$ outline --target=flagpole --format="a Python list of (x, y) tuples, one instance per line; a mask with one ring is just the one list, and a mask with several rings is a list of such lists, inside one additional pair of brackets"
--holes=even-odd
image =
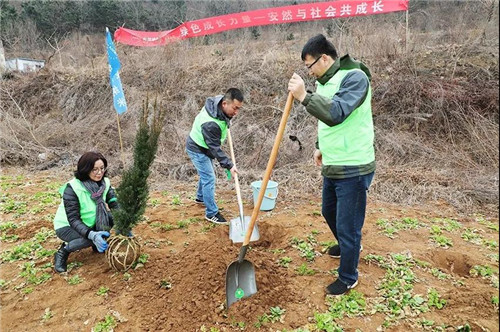
[(119, 115), (120, 114), (116, 113), (117, 122), (119, 137), (120, 145), (120, 149), (121, 153), (120, 154), (123, 166), (125, 166), (124, 157), (123, 148), (123, 144), (121, 132), (121, 128), (120, 124)]
[(113, 102), (116, 113), (117, 125), (119, 137), (120, 147), (120, 158), (123, 165), (125, 165), (123, 145), (119, 115), (120, 114), (126, 111), (126, 104), (121, 83), (118, 72), (120, 68), (120, 64), (108, 27), (106, 27), (106, 42), (107, 46), (108, 60), (110, 68), (110, 81), (113, 93)]
[(405, 53), (408, 53), (409, 41), (410, 36), (409, 29), (409, 7), (406, 11), (406, 38), (405, 49)]

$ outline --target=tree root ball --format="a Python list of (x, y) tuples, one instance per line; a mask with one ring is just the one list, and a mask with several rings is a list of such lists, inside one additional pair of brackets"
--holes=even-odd
[(129, 269), (136, 261), (139, 258), (141, 249), (139, 242), (135, 237), (129, 237), (121, 235), (116, 235), (118, 236), (114, 236), (108, 240), (109, 247), (106, 251), (106, 257), (111, 268), (117, 271), (125, 271)]

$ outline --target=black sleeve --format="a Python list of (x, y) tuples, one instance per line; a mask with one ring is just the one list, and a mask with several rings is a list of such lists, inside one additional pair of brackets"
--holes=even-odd
[(202, 124), (202, 134), (206, 143), (208, 147), (209, 153), (212, 157), (217, 159), (222, 167), (226, 169), (231, 169), (233, 166), (233, 164), (226, 154), (222, 150), (220, 145), (221, 137), (221, 130), (218, 124), (212, 121)]
[(113, 187), (109, 187), (111, 188), (109, 189), (106, 197), (106, 201), (110, 209), (118, 209), (119, 207), (119, 205), (116, 197), (115, 192)]
[(80, 204), (77, 196), (70, 184), (68, 184), (63, 194), (63, 202), (66, 214), (71, 228), (75, 229), (82, 237), (87, 238), (89, 233), (92, 229), (85, 225), (81, 219), (80, 210)]

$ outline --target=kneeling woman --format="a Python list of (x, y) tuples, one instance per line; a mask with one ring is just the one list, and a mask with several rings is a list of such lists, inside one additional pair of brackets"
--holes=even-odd
[(113, 221), (109, 208), (114, 209), (118, 207), (114, 191), (110, 184), (110, 180), (106, 176), (107, 161), (101, 153), (95, 152), (87, 152), (80, 157), (73, 179), (62, 186), (59, 191), (63, 197), (54, 219), (54, 226), (57, 236), (64, 242), (55, 254), (54, 261), (55, 272), (61, 273), (67, 271), (67, 260), (70, 253), (85, 248), (93, 246), (94, 251), (103, 252), (108, 248), (106, 238), (110, 236), (109, 230), (113, 227)]

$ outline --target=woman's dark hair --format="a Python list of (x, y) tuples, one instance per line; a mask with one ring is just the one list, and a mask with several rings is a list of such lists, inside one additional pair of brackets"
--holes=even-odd
[[(77, 169), (74, 173), (74, 176), (81, 181), (89, 180), (89, 174), (94, 167), (96, 161), (102, 160), (106, 169), (107, 167), (107, 161), (101, 153), (97, 152), (91, 152), (87, 152), (82, 155), (79, 160), (77, 165)], [(107, 169), (103, 175), (106, 176), (107, 174)]]
[(333, 60), (337, 60), (337, 52), (334, 46), (331, 42), (327, 40), (325, 36), (321, 34), (318, 34), (307, 41), (303, 48), (301, 57), (304, 62), (306, 56), (309, 55), (316, 58), (324, 54), (331, 56)]

